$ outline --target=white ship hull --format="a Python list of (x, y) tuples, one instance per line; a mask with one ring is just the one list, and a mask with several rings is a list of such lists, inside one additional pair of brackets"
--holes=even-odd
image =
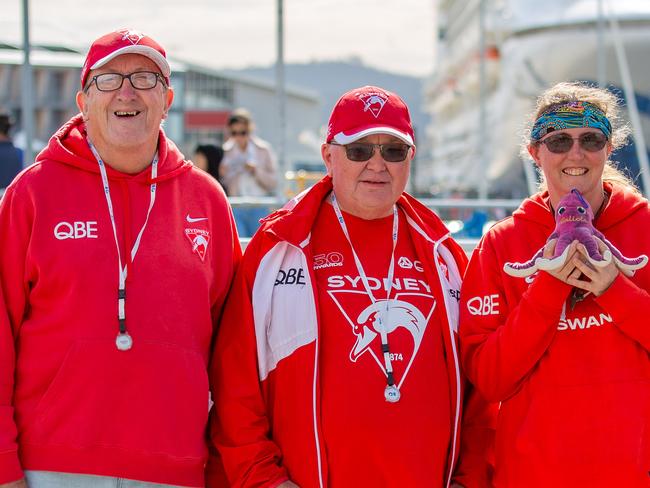
[[(520, 18), (515, 15), (507, 25), (502, 24), (488, 33), (488, 51), (486, 65), (486, 128), (484, 144), (480, 145), (479, 83), (478, 54), (472, 56), (472, 48), (457, 49), (450, 44), (441, 55), (448, 57), (429, 85), (428, 98), (433, 121), (427, 132), (431, 142), (431, 163), (423, 179), (443, 195), (460, 192), (465, 195), (475, 195), (483, 180), (487, 180), (490, 196), (519, 198), (530, 192), (523, 166), (533, 167), (531, 160), (520, 158), (520, 145), (529, 116), (533, 111), (535, 98), (546, 88), (560, 81), (582, 80), (596, 82), (598, 67), (598, 35), (595, 1), (545, 2), (549, 10), (544, 12), (545, 18)], [(624, 15), (618, 11), (620, 39), (627, 57), (646, 141), (650, 141), (650, 4), (640, 12), (638, 7)], [(610, 29), (606, 24), (603, 46), (607, 86), (622, 88), (623, 84)], [(633, 150), (627, 148), (615, 158), (630, 169), (634, 178), (638, 175), (638, 164)], [(511, 0), (510, 7), (522, 7), (526, 0)], [(455, 44), (466, 41), (467, 37), (457, 33), (454, 40)], [(566, 9), (572, 6), (580, 9), (572, 18)], [(446, 6), (457, 12), (461, 9), (449, 1)], [(467, 29), (478, 30), (478, 25), (469, 25)], [(473, 52), (478, 53), (476, 35)], [(481, 150), (484, 154), (486, 164), (482, 164)]]

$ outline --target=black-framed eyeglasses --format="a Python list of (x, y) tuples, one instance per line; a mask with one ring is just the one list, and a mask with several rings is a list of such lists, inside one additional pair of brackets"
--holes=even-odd
[(236, 137), (239, 136), (246, 136), (248, 135), (248, 131), (247, 130), (237, 131), (233, 131), (235, 130), (231, 131), (231, 135)]
[(402, 143), (370, 144), (372, 143), (360, 143), (340, 144), (333, 142), (329, 144), (341, 146), (345, 149), (347, 158), (352, 161), (359, 162), (366, 162), (375, 154), (375, 148), (379, 148), (382, 158), (387, 162), (402, 162), (406, 160), (409, 150), (412, 146)]
[(585, 132), (575, 139), (566, 133), (562, 133), (551, 135), (544, 139), (535, 143), (540, 144), (545, 144), (549, 151), (556, 154), (561, 154), (569, 152), (573, 146), (576, 139), (582, 149), (589, 152), (596, 152), (602, 150), (608, 142), (607, 138), (601, 131), (596, 132)]
[(102, 73), (91, 78), (90, 82), (87, 86), (87, 91), (94, 82), (99, 91), (108, 92), (118, 90), (123, 86), (124, 79), (128, 79), (134, 89), (143, 90), (153, 89), (159, 81), (166, 87), (166, 83), (164, 79), (159, 73), (147, 71), (137, 71), (129, 74), (113, 73)]

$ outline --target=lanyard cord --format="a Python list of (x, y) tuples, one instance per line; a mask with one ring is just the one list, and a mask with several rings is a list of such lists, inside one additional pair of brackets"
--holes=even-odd
[[(118, 342), (118, 348), (125, 351), (131, 347), (132, 342), (126, 328), (125, 309), (126, 292), (125, 288), (127, 275), (128, 271), (127, 264), (122, 265), (121, 255), (119, 242), (117, 236), (117, 231), (109, 185), (105, 164), (90, 139), (87, 139), (88, 144), (98, 163), (112, 227), (118, 258), (119, 285), (118, 288), (118, 322), (119, 328), (118, 341), (123, 335), (128, 340), (122, 348)], [(157, 177), (158, 163), (158, 152), (155, 153), (151, 166), (150, 202), (144, 223), (131, 250), (131, 262), (132, 264), (139, 248), (142, 236), (148, 223), (149, 217), (155, 202), (156, 188), (155, 178)]]
[[(388, 386), (393, 387), (395, 383), (391, 360), (387, 334), (384, 322), (388, 315), (390, 300), (390, 293), (393, 285), (394, 269), (394, 258), (397, 241), (398, 231), (398, 223), (399, 219), (397, 209), (393, 204), (392, 252), (387, 278), (388, 282), (386, 298), (385, 302), (386, 306), (383, 314), (378, 313), (379, 329), (381, 340)], [(332, 190), (330, 199), (341, 228), (350, 246), (359, 275), (366, 291), (373, 304), (377, 302), (372, 292), (365, 272), (352, 244), (350, 236), (334, 192)]]

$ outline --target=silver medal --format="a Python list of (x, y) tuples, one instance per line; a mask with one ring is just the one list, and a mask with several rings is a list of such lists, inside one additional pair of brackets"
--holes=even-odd
[(395, 403), (399, 401), (401, 395), (399, 390), (396, 386), (392, 385), (388, 385), (385, 389), (385, 397), (386, 401), (391, 403)]
[(115, 342), (118, 350), (123, 351), (130, 350), (133, 344), (133, 340), (127, 331), (123, 333), (119, 333), (116, 338)]

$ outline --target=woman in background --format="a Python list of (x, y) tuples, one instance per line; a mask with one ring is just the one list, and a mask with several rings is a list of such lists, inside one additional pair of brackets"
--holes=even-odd
[(223, 162), (220, 168), (220, 177), (227, 187), (229, 196), (240, 197), (250, 197), (253, 201), (246, 205), (232, 205), (238, 231), (240, 237), (251, 237), (259, 227), (259, 220), (271, 213), (272, 209), (267, 205), (254, 203), (255, 198), (271, 196), (278, 184), (279, 173), (276, 159), (269, 143), (254, 135), (255, 126), (251, 113), (242, 108), (233, 110), (227, 122), (229, 137), (223, 144), (224, 154)]
[(224, 150), (219, 146), (212, 144), (199, 144), (196, 148), (194, 154), (193, 161), (196, 166), (209, 174), (218, 180), (228, 195), (228, 191), (220, 177), (219, 172), (220, 165), (224, 155)]

